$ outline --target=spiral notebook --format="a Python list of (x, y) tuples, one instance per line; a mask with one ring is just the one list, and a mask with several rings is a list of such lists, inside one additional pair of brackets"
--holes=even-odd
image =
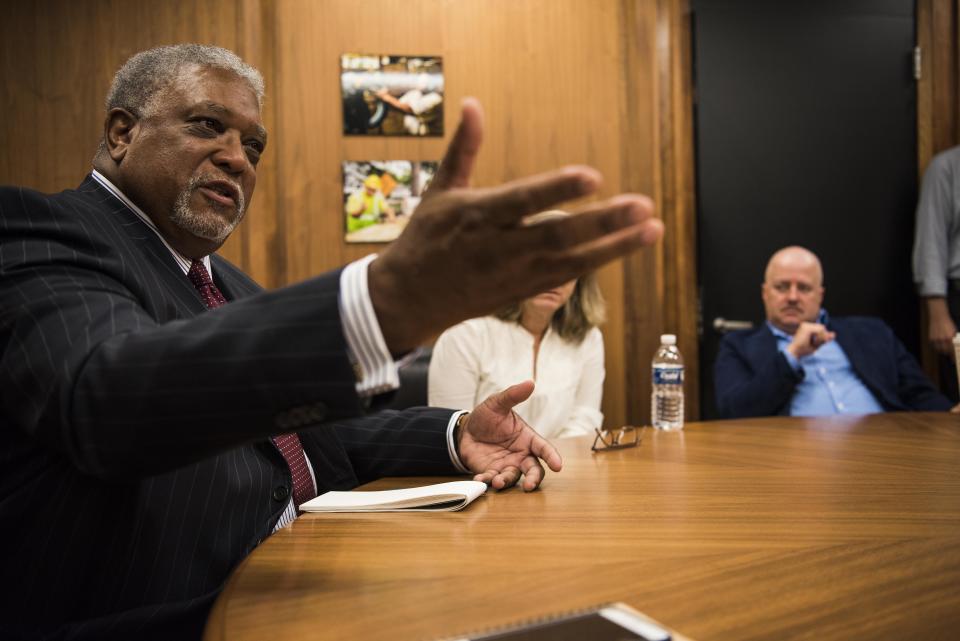
[(681, 636), (623, 603), (612, 603), (574, 612), (559, 614), (483, 632), (448, 638), (443, 641), (659, 641), (691, 641), (688, 637)]

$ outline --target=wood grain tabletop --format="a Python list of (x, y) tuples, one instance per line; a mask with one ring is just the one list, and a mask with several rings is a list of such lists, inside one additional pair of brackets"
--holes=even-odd
[[(676, 434), (645, 428), (638, 448), (592, 453), (587, 437), (557, 441), (565, 462), (563, 472), (548, 475), (540, 490), (527, 494), (518, 489), (486, 493), (460, 513), (307, 514), (263, 543), (237, 568), (212, 612), (205, 635), (206, 640), (314, 639), (431, 640), (606, 602), (621, 601), (697, 641), (732, 640), (960, 639), (960, 416), (947, 414), (902, 413), (827, 419), (773, 418), (692, 423)], [(384, 479), (363, 489), (386, 489), (453, 480), (447, 477)]]

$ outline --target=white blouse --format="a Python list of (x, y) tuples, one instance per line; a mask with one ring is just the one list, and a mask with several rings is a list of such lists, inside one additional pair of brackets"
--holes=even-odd
[[(463, 322), (445, 331), (436, 342), (429, 368), (428, 397), (430, 406), (471, 410), (490, 395), (522, 381), (534, 379), (534, 336), (517, 323), (504, 321), (493, 317), (482, 317)], [(513, 409), (543, 437), (553, 438), (590, 434), (603, 423), (600, 408), (605, 371), (602, 333), (596, 328), (590, 329), (581, 343), (576, 344), (561, 338), (550, 328), (543, 337), (537, 358), (535, 388), (531, 397)]]

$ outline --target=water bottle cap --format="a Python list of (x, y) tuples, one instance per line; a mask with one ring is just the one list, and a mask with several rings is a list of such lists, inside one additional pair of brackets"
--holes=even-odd
[(676, 345), (676, 336), (673, 334), (663, 334), (660, 338), (662, 345), (667, 345), (669, 346)]

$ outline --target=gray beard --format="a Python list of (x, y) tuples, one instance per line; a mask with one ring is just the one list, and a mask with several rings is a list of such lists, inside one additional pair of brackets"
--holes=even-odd
[(243, 194), (238, 185), (238, 201), (236, 205), (236, 215), (232, 222), (225, 221), (218, 216), (206, 215), (195, 211), (191, 208), (190, 201), (192, 194), (201, 183), (211, 180), (209, 176), (198, 176), (193, 178), (176, 199), (170, 219), (174, 225), (198, 237), (219, 243), (223, 243), (241, 221), (245, 213), (245, 202)]

